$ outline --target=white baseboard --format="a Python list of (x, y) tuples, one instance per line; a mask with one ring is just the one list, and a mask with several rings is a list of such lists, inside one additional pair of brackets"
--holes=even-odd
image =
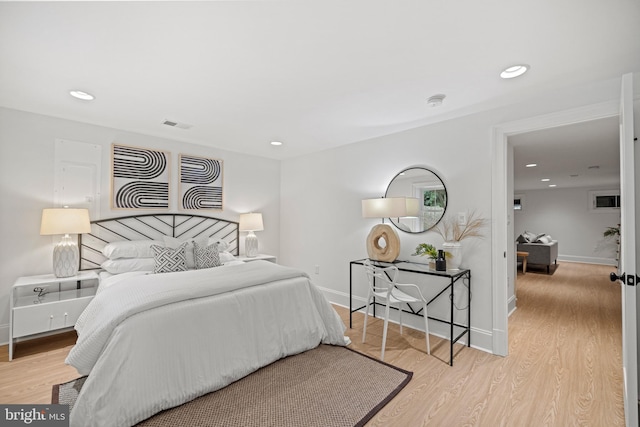
[(9, 324), (3, 324), (5, 325), (0, 325), (0, 345), (5, 345), (9, 343)]
[(607, 265), (616, 266), (618, 262), (614, 259), (609, 258), (591, 257), (577, 256), (565, 255), (558, 255), (558, 261), (569, 262), (573, 262), (590, 264)]
[[(316, 285), (317, 288), (321, 290), (330, 302), (337, 305), (348, 308), (349, 306), (349, 294), (347, 293), (337, 291), (319, 286)], [(355, 306), (356, 303), (363, 305), (366, 303), (366, 299), (361, 297), (353, 296), (353, 302)]]
[[(471, 347), (489, 353), (493, 354), (492, 347), (493, 339), (491, 331), (471, 327)], [(331, 303), (349, 309), (349, 294), (317, 286), (325, 295)], [(449, 326), (439, 322), (430, 322), (429, 326), (430, 334), (445, 339), (449, 339)], [(415, 317), (414, 319), (407, 319), (415, 316), (403, 316), (403, 326), (422, 331), (424, 330), (418, 325), (423, 323), (422, 318)], [(353, 307), (358, 307), (366, 304), (366, 299), (359, 297), (353, 297)], [(466, 335), (457, 342), (461, 344), (467, 344)], [(393, 323), (399, 323), (394, 319), (389, 319)]]
[(513, 296), (511, 296), (508, 300), (508, 316), (509, 316), (515, 311), (517, 307), (516, 306), (517, 299), (515, 295)]

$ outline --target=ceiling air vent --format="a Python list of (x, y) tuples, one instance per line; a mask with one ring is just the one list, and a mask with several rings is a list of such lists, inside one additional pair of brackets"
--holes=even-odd
[(162, 124), (167, 126), (174, 127), (182, 129), (189, 129), (193, 126), (191, 125), (174, 121), (165, 119), (162, 123)]

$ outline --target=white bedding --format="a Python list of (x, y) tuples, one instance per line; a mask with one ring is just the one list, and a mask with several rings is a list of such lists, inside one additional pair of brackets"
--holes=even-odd
[(206, 393), (223, 387), (280, 358), (308, 350), (322, 344), (348, 345), (348, 338), (344, 337), (345, 326), (330, 304), (304, 273), (264, 261), (254, 262), (203, 270), (150, 275), (130, 273), (128, 277), (115, 276), (107, 280), (112, 282), (100, 291), (81, 316), (76, 326), (79, 338), (66, 360), (82, 374), (89, 374), (70, 416), (71, 426), (130, 426), (162, 410), (179, 405)]

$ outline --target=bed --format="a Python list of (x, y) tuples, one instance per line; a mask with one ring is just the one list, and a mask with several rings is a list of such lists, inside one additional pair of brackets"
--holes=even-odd
[[(281, 358), (315, 348), (320, 344), (348, 345), (344, 324), (324, 296), (303, 272), (266, 261), (241, 262), (228, 258), (219, 266), (153, 274), (140, 268), (133, 271), (103, 274), (98, 293), (77, 321), (78, 340), (65, 361), (87, 377), (70, 414), (70, 426), (131, 426), (162, 410), (176, 406), (223, 387)], [(209, 248), (222, 248), (217, 252), (237, 255), (238, 241), (237, 223), (194, 215), (149, 215), (94, 221), (91, 233), (84, 235), (80, 243), (82, 268), (98, 268), (114, 258), (106, 255), (120, 241), (125, 241), (122, 247), (137, 248), (129, 259), (137, 259), (143, 241), (164, 241), (177, 244), (179, 254), (186, 250), (185, 242), (193, 243), (197, 268), (198, 260), (197, 239), (206, 239)]]

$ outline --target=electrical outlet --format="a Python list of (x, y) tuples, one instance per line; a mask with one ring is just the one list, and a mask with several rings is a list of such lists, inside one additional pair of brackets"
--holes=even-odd
[(458, 215), (458, 219), (457, 221), (459, 225), (466, 225), (467, 221), (467, 217), (465, 212), (460, 212), (456, 215)]
[(319, 265), (315, 265), (315, 274), (318, 275), (320, 274), (320, 267)]

